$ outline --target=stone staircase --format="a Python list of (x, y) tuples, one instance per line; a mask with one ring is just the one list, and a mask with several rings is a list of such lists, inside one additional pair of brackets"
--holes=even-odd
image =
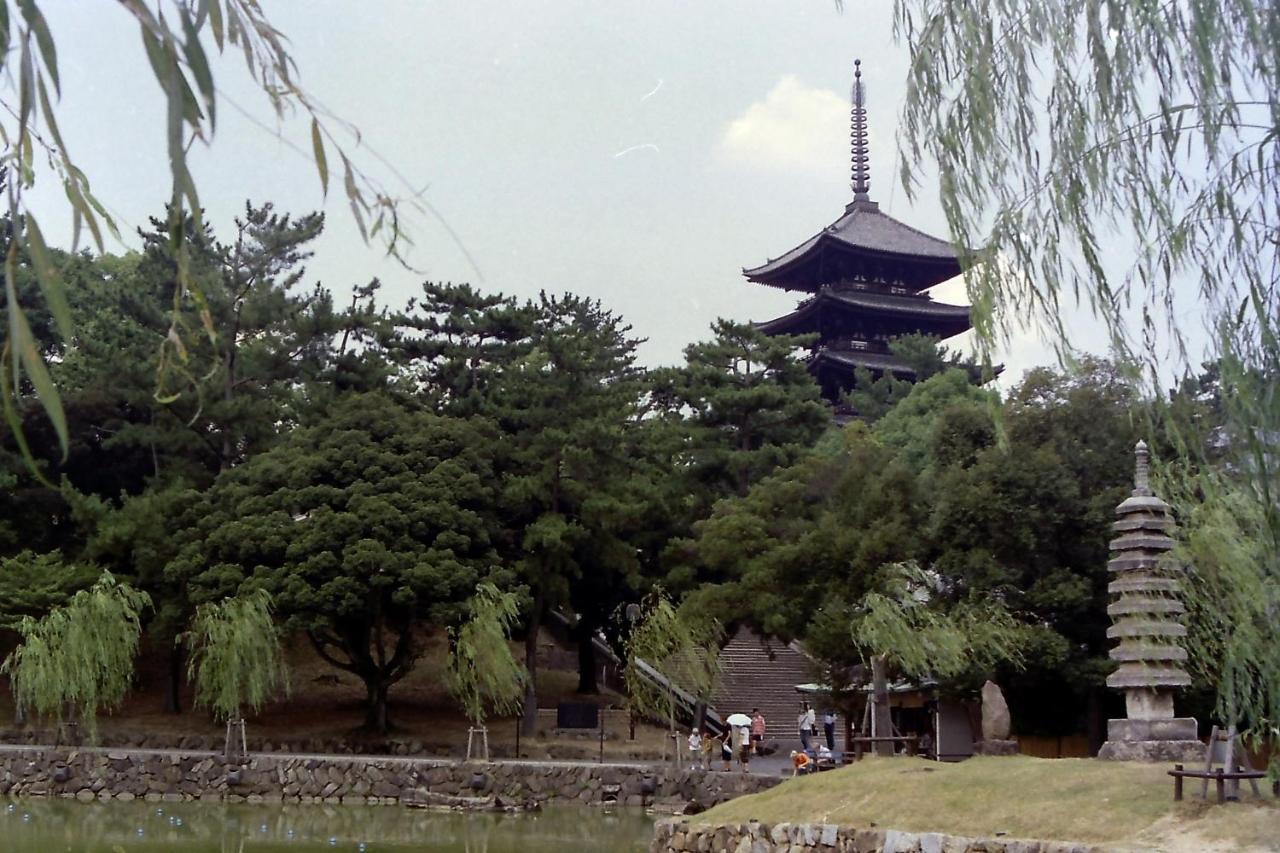
[(796, 685), (814, 682), (818, 676), (810, 659), (797, 644), (783, 644), (776, 640), (766, 640), (746, 627), (737, 631), (720, 655), (722, 683), (715, 696), (715, 707), (723, 717), (739, 712), (750, 714), (753, 708), (759, 708), (765, 716), (767, 727), (766, 740), (778, 740), (784, 749), (798, 748), (799, 741), (796, 726), (796, 719), (803, 696), (794, 689)]

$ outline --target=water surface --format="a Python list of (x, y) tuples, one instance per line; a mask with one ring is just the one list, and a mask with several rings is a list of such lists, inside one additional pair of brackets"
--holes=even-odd
[(81, 803), (72, 799), (0, 801), (0, 849), (9, 853), (157, 853), (224, 853), (350, 851), (424, 851), (431, 853), (577, 853), (646, 851), (654, 820), (637, 809), (620, 809), (609, 814), (594, 807), (553, 807), (533, 815), (435, 813), (398, 806), (344, 806), (340, 805), (106, 802)]

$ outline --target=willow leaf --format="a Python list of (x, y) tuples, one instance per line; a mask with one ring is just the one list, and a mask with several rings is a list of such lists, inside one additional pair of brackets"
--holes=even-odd
[(73, 325), (71, 311), (66, 298), (65, 288), (58, 270), (52, 261), (44, 238), (35, 218), (28, 213), (24, 221), (26, 241), (40, 287), (64, 341), (70, 342), (73, 332)]
[(45, 19), (34, 0), (19, 0), (20, 8), (24, 18), (27, 22), (35, 36), (44, 66), (53, 80), (56, 91), (60, 92), (60, 84), (55, 44)]
[(311, 125), (311, 131), (314, 159), (321, 179), (323, 196), (327, 198), (327, 191), (329, 179), (329, 175), (326, 154), (320, 126), (317, 119), (313, 117)]

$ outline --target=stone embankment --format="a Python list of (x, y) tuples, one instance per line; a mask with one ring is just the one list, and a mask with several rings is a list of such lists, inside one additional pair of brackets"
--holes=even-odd
[[(428, 756), (461, 758), (465, 753), (465, 744), (459, 740), (385, 737), (256, 737), (251, 726), (247, 743), (250, 752), (388, 756)], [(103, 734), (97, 742), (100, 746), (123, 750), (144, 749), (177, 749), (195, 752), (221, 750), (226, 736), (222, 733), (199, 735), (149, 734), (112, 732)], [(521, 751), (523, 759), (561, 761), (595, 760), (597, 751), (598, 730), (587, 730), (576, 736), (550, 742), (523, 742)], [(0, 730), (0, 744), (25, 745), (36, 747), (59, 742), (57, 731), (49, 729), (24, 729)], [(662, 760), (662, 751), (636, 746), (614, 760), (638, 763)], [(515, 759), (514, 745), (495, 739), (490, 747), (493, 758)], [(555, 736), (553, 710), (548, 722), (540, 710), (539, 734)], [(607, 731), (609, 743), (619, 743), (626, 730), (615, 728)], [(618, 726), (613, 712), (606, 712), (606, 723)]]
[(544, 762), (473, 762), (385, 757), (251, 754), (244, 762), (228, 763), (212, 752), (86, 749), (10, 748), (0, 751), (0, 795), (74, 797), (79, 799), (177, 801), (194, 799), (262, 802), (395, 803), (413, 800), (423, 791), (449, 795), (496, 796), (513, 802), (564, 803), (598, 803), (608, 794), (622, 804), (660, 803), (676, 807), (695, 800), (705, 807), (778, 784), (778, 778), (674, 769), (657, 765), (560, 763)]
[(998, 838), (972, 838), (934, 833), (914, 833), (874, 828), (857, 828), (826, 824), (783, 823), (770, 825), (755, 822), (735, 825), (704, 826), (685, 820), (660, 820), (655, 827), (655, 836), (650, 848), (651, 853), (830, 853), (1100, 853), (1101, 848), (1068, 843)]

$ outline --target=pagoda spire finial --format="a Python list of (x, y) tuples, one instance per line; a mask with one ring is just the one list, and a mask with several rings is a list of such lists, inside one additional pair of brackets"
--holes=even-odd
[(869, 201), (870, 176), (868, 146), (868, 135), (866, 115), (864, 86), (861, 78), (860, 59), (856, 59), (854, 81), (852, 91), (851, 126), (851, 144), (852, 186), (855, 201)]
[(1150, 457), (1147, 444), (1140, 439), (1135, 447), (1135, 454), (1136, 458), (1134, 488), (1132, 494), (1136, 496), (1149, 496), (1153, 494), (1149, 481), (1149, 461)]

